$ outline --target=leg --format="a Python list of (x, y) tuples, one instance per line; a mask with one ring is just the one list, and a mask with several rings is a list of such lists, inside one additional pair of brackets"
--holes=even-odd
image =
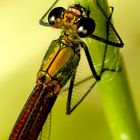
[(45, 21), (45, 19), (48, 14), (59, 0), (55, 0), (55, 1), (47, 11), (42, 17), (39, 21), (40, 25), (46, 26), (50, 27), (50, 24), (49, 23)]
[(111, 20), (114, 9), (114, 7), (110, 6), (112, 7), (108, 7), (111, 9), (111, 12), (109, 16), (108, 21), (110, 24), (110, 20)]
[[(81, 92), (84, 92), (79, 90), (77, 91), (79, 92), (73, 93), (77, 90), (74, 90), (76, 86), (78, 86), (80, 85), (78, 84), (82, 84), (81, 82), (76, 85), (75, 82), (75, 74), (77, 73), (74, 73), (71, 79), (70, 84), (68, 95), (67, 101), (66, 112), (67, 115), (71, 114), (73, 111), (74, 110), (75, 110), (78, 105), (83, 101), (88, 94), (89, 92), (90, 94), (91, 89), (96, 85), (97, 81), (94, 81), (90, 86), (89, 88), (89, 83), (84, 83), (84, 86), (85, 84), (88, 85), (88, 88), (85, 89), (84, 94), (81, 95)], [(72, 101), (76, 99), (73, 97), (77, 96), (75, 97), (79, 96), (76, 94), (79, 94), (80, 95), (78, 99), (74, 105), (72, 107)], [(86, 80), (86, 81), (90, 80), (91, 78), (87, 79)], [(83, 82), (85, 82), (84, 80)], [(93, 79), (93, 76), (92, 77)]]
[(82, 48), (84, 49), (88, 62), (93, 75), (98, 82), (100, 80), (100, 76), (98, 75), (97, 74), (92, 61), (88, 48), (84, 42), (80, 42)]
[[(109, 25), (112, 15), (113, 11), (113, 6), (111, 9), (111, 13), (107, 20), (106, 25), (106, 39), (108, 42), (109, 34), (109, 28), (110, 30)], [(100, 75), (101, 76), (104, 71), (104, 64), (106, 56), (108, 44), (105, 44), (105, 49), (104, 47), (105, 51), (104, 49), (104, 54), (102, 62), (101, 70)]]
[[(100, 78), (102, 74), (104, 71), (110, 71), (114, 72), (118, 70), (114, 69), (104, 68), (104, 64), (106, 56), (108, 45), (107, 43), (105, 46), (104, 56), (103, 57), (101, 70), (100, 74)], [(109, 29), (110, 22), (113, 12), (114, 8), (112, 7), (110, 7), (111, 11), (111, 12), (108, 18), (107, 17), (106, 28), (106, 40), (110, 39), (109, 38), (109, 33), (110, 27)]]
[(113, 13), (114, 8), (112, 6), (111, 9), (111, 14), (110, 14), (108, 18), (108, 16), (104, 10), (101, 6), (101, 5), (98, 0), (96, 0), (96, 3), (101, 12), (104, 16), (106, 18), (107, 22), (110, 22), (108, 24), (110, 25), (110, 29), (111, 27), (113, 31), (118, 39), (119, 42), (115, 42), (108, 40), (105, 39), (97, 36), (93, 34), (90, 36), (89, 37), (96, 40), (103, 42), (109, 45), (111, 45), (117, 47), (123, 47), (124, 44), (123, 43), (119, 35), (115, 29), (113, 25), (110, 21), (111, 18)]
[(72, 112), (71, 107), (72, 91), (74, 86), (75, 74), (73, 74), (73, 75), (70, 82), (70, 86), (68, 92), (67, 104), (66, 109), (66, 114), (70, 114)]

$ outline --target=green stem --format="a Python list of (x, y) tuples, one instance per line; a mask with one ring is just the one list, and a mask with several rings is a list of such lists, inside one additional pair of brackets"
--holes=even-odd
[[(99, 89), (101, 93), (101, 97), (104, 111), (108, 122), (108, 124), (111, 130), (114, 140), (139, 140), (140, 138), (140, 134), (138, 122), (132, 99), (130, 90), (128, 84), (125, 72), (124, 64), (122, 58), (121, 59), (120, 63), (121, 69), (118, 73), (117, 71), (112, 79), (105, 82), (104, 81), (100, 81), (99, 85)], [(111, 72), (107, 71), (109, 72), (104, 72), (104, 75), (103, 73), (102, 78), (110, 76)]]
[[(109, 62), (109, 66), (119, 65), (120, 69), (119, 71), (113, 72), (109, 71), (105, 71), (102, 75), (101, 80), (98, 84), (99, 89), (104, 111), (112, 136), (114, 140), (140, 140), (140, 132), (139, 125), (134, 106), (132, 99), (131, 94), (127, 80), (125, 69), (122, 56), (118, 55), (120, 54), (119, 50), (114, 47), (109, 47), (108, 54), (108, 60), (110, 61), (118, 60), (114, 63), (115, 62)], [(100, 16), (99, 8), (96, 5), (96, 0), (75, 0), (76, 3), (80, 3), (82, 6), (89, 7), (91, 12), (90, 17), (94, 18), (98, 29), (94, 31), (97, 33), (97, 34), (101, 32), (103, 33), (101, 34), (106, 34), (106, 23), (102, 16)], [(100, 46), (99, 42), (92, 41), (88, 41), (86, 42), (89, 47), (89, 49), (92, 48), (94, 49), (94, 53), (96, 49), (96, 57), (100, 56), (102, 55), (100, 49), (95, 46)], [(106, 0), (99, 0), (106, 12), (109, 13), (109, 8)], [(111, 39), (112, 38), (115, 40), (117, 40), (115, 35), (110, 30), (110, 34), (112, 33)], [(95, 66), (96, 68), (96, 64), (94, 64)], [(110, 58), (111, 55), (111, 60)], [(93, 61), (94, 63), (94, 58)]]

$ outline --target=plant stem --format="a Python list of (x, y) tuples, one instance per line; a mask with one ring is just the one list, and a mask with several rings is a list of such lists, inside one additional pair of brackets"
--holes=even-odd
[[(112, 80), (109, 80), (105, 82), (104, 81), (100, 81), (98, 86), (101, 93), (102, 94), (100, 94), (103, 106), (104, 111), (108, 122), (108, 124), (111, 130), (114, 140), (139, 140), (140, 138), (140, 134), (138, 121), (134, 107), (132, 99), (130, 90), (128, 84), (125, 72), (124, 64), (122, 58), (121, 59), (120, 63), (121, 69), (120, 71), (115, 73), (115, 75)], [(102, 76), (102, 78), (110, 76), (110, 73), (112, 72), (107, 71), (109, 72), (105, 72)]]
[[(110, 49), (108, 55), (108, 60), (114, 61), (116, 58), (116, 62), (109, 62), (109, 65), (119, 65), (120, 70), (115, 72), (109, 71), (104, 71), (102, 75), (101, 80), (98, 84), (98, 86), (100, 93), (101, 99), (103, 106), (104, 112), (107, 119), (108, 124), (110, 128), (112, 136), (114, 140), (140, 140), (140, 132), (139, 125), (134, 106), (132, 99), (131, 94), (127, 80), (125, 69), (123, 61), (123, 57), (120, 54), (119, 50), (114, 47), (107, 47)], [(100, 16), (99, 8), (96, 5), (96, 0), (75, 0), (77, 4), (79, 2), (82, 6), (89, 7), (91, 12), (90, 16), (94, 19), (96, 24), (98, 28), (96, 31), (97, 34), (101, 32), (103, 33), (101, 34), (106, 34), (106, 23), (102, 16)], [(90, 41), (86, 41), (87, 44), (91, 50), (91, 52), (93, 48), (95, 53), (95, 50), (96, 46), (100, 47), (100, 42)], [(103, 7), (107, 14), (108, 12), (109, 14), (109, 8), (106, 0), (99, 0)], [(97, 49), (99, 50), (97, 47), (96, 52), (97, 57), (102, 55)], [(111, 35), (114, 40), (117, 40), (115, 35)], [(110, 60), (110, 56), (114, 53), (113, 57)], [(96, 62), (94, 65), (95, 65), (96, 68)], [(119, 58), (117, 58), (118, 56), (119, 54)], [(110, 33), (112, 32), (111, 30)]]

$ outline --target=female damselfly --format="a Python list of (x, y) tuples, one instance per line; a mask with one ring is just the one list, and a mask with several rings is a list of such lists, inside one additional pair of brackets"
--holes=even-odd
[[(89, 38), (94, 39), (103, 43), (107, 45), (111, 45), (117, 47), (122, 47), (123, 43), (111, 22), (110, 22), (113, 11), (113, 7), (111, 14), (108, 16), (103, 9), (98, 1), (96, 0), (96, 3), (103, 16), (104, 16), (107, 22), (108, 29), (107, 32), (107, 38), (105, 39), (95, 35), (93, 33), (96, 27), (95, 21), (90, 17), (90, 9), (84, 7), (79, 4), (70, 5), (67, 10), (62, 7), (57, 7), (53, 9), (58, 0), (56, 0), (46, 13), (43, 16), (40, 21), (40, 24), (44, 26), (57, 28), (62, 30), (60, 37), (56, 40), (52, 41), (47, 52), (46, 53), (39, 71), (37, 77), (36, 85), (32, 92), (23, 109), (15, 125), (9, 138), (9, 140), (35, 140), (38, 138), (39, 134), (42, 130), (42, 128), (61, 90), (66, 84), (70, 79), (70, 83), (68, 91), (67, 110), (66, 114), (70, 114), (78, 105), (90, 91), (93, 88), (97, 81), (99, 81), (103, 72), (108, 69), (104, 67), (105, 56), (103, 57), (101, 69), (100, 73), (98, 74), (93, 63), (87, 45), (80, 38)], [(81, 48), (84, 50), (90, 70), (95, 81), (86, 91), (85, 93), (73, 107), (71, 107), (71, 103), (74, 85), (75, 86), (81, 83), (80, 82), (75, 83), (76, 72), (79, 65), (80, 57), (80, 52)], [(108, 39), (109, 33), (109, 25), (120, 42), (113, 42)], [(44, 20), (48, 15), (48, 23)], [(82, 82), (87, 81), (84, 78)], [(110, 70), (113, 71), (113, 69)]]

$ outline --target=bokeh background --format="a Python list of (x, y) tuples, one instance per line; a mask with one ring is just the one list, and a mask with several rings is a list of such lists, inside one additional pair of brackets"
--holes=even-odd
[[(35, 84), (36, 74), (39, 68), (42, 59), (49, 45), (52, 40), (58, 38), (60, 32), (53, 29), (41, 26), (38, 23), (38, 21), (43, 14), (53, 1), (54, 0), (43, 0), (39, 1), (35, 0), (1, 0), (0, 3), (0, 140), (7, 140), (11, 130), (18, 115), (31, 92)], [(61, 139), (74, 140), (78, 139), (83, 140), (87, 139), (94, 140), (111, 140), (110, 132), (102, 109), (102, 104), (100, 100), (100, 95), (96, 87), (92, 92), (70, 116), (66, 116), (65, 113), (66, 96), (61, 96), (57, 101), (52, 111), (52, 127), (51, 140), (57, 140)], [(140, 120), (140, 94), (139, 89), (140, 78), (139, 74), (140, 70), (140, 27), (139, 29), (140, 21), (140, 7), (139, 9), (140, 2), (135, 0), (128, 1), (114, 0), (109, 0), (110, 5), (113, 5), (115, 9), (113, 16), (114, 23), (117, 30), (121, 36), (124, 41), (125, 45), (123, 49), (121, 49), (122, 53), (123, 54), (127, 72), (129, 84), (132, 92), (132, 95), (135, 106), (139, 120)], [(68, 7), (67, 6), (71, 4), (73, 0), (64, 2), (60, 0), (59, 5)]]

